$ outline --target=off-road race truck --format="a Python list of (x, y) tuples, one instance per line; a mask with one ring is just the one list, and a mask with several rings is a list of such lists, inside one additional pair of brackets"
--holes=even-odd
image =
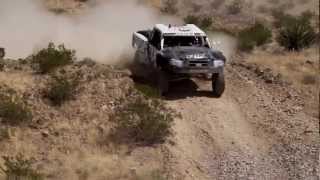
[(169, 82), (179, 79), (188, 78), (197, 75), (203, 75), (210, 76), (212, 82), (213, 94), (219, 98), (223, 93), (225, 88), (224, 71), (224, 67), (226, 59), (222, 52), (213, 49), (209, 40), (205, 32), (193, 24), (189, 24), (181, 26), (175, 26), (158, 24), (151, 30), (143, 30), (135, 32), (133, 35), (132, 45), (136, 50), (134, 63), (142, 67), (146, 70), (150, 70), (156, 73), (158, 87), (161, 94), (167, 93), (169, 89)]

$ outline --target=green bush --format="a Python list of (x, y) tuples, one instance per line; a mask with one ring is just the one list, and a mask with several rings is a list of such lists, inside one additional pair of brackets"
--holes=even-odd
[(66, 65), (72, 63), (75, 58), (75, 51), (73, 50), (66, 49), (64, 45), (59, 45), (57, 48), (53, 43), (49, 43), (48, 47), (45, 49), (40, 50), (38, 53), (32, 56), (32, 62), (38, 65), (38, 69), (40, 73), (48, 73), (52, 71), (58, 67)]
[(184, 22), (187, 24), (194, 24), (199, 25), (200, 23), (200, 17), (193, 15), (189, 15), (184, 18)]
[(136, 100), (116, 109), (113, 119), (115, 120), (116, 124), (113, 134), (123, 138), (131, 140), (137, 143), (149, 144), (159, 143), (164, 141), (167, 136), (171, 134), (171, 126), (174, 119), (174, 115), (173, 111), (165, 107), (165, 105), (159, 100), (154, 99), (150, 101), (146, 100), (143, 98), (137, 98)]
[(289, 15), (283, 15), (279, 23), (280, 26), (279, 33), (276, 39), (279, 44), (284, 47), (288, 50), (293, 50), (298, 51), (304, 48), (308, 47), (314, 43), (316, 39), (316, 34), (311, 24), (311, 17), (310, 15), (306, 13), (296, 17)]
[(201, 21), (200, 27), (205, 30), (210, 28), (212, 24), (213, 23), (212, 18), (208, 17), (204, 17)]
[(15, 157), (6, 157), (8, 156), (3, 157), (4, 161), (4, 167), (0, 166), (0, 171), (1, 171), (6, 175), (6, 179), (9, 180), (40, 180), (44, 179), (43, 175), (32, 168), (33, 161), (30, 159), (25, 159), (21, 154)]
[(193, 15), (189, 15), (184, 18), (184, 22), (187, 24), (194, 24), (205, 30), (209, 29), (211, 27), (212, 23), (213, 23), (212, 18), (208, 17), (201, 17)]
[(6, 91), (1, 91), (0, 94), (0, 119), (2, 119), (2, 122), (6, 124), (13, 125), (18, 125), (31, 121), (32, 117), (32, 114), (30, 110), (26, 105), (25, 102), (18, 97), (13, 90), (9, 89)]
[(256, 46), (260, 46), (270, 41), (272, 37), (272, 33), (271, 30), (266, 27), (262, 24), (260, 23), (256, 23), (254, 26), (243, 30), (238, 34), (238, 40), (239, 40), (238, 44), (238, 48), (243, 51), (250, 51)]
[(149, 98), (158, 98), (162, 97), (160, 95), (160, 93), (158, 89), (148, 85), (137, 83), (136, 82), (135, 87), (136, 89), (144, 95)]
[(239, 49), (244, 51), (248, 51), (252, 50), (255, 46), (259, 46), (267, 42), (271, 37), (271, 31), (265, 27), (261, 24), (260, 23), (256, 23), (255, 25), (249, 28), (242, 30), (238, 35), (239, 45)]
[(46, 96), (46, 97), (50, 99), (54, 106), (60, 106), (65, 102), (74, 98), (74, 94), (77, 86), (77, 82), (76, 81), (72, 79), (70, 80), (64, 77), (55, 77), (53, 81), (50, 84), (49, 90), (47, 91)]

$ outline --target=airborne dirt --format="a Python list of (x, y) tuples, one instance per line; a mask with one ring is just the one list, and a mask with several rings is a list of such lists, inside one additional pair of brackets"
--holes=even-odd
[(184, 88), (178, 84), (172, 89), (173, 93), (168, 96), (168, 104), (182, 114), (182, 119), (176, 121), (175, 130), (176, 134), (175, 138), (176, 144), (168, 148), (172, 151), (173, 157), (171, 163), (174, 172), (173, 179), (300, 179), (315, 179), (319, 178), (318, 153), (319, 145), (318, 118), (307, 115), (303, 110), (305, 103), (299, 93), (282, 83), (267, 83), (258, 77), (254, 72), (236, 64), (226, 69), (227, 89), (222, 98), (217, 99), (210, 96), (211, 82), (198, 81), (198, 90), (196, 91), (197, 86), (192, 82), (185, 82), (190, 85)]

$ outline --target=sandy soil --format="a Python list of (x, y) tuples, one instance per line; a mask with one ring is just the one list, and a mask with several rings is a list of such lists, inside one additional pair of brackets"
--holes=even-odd
[[(210, 82), (198, 81), (199, 88), (192, 82), (185, 82), (183, 86), (175, 85), (173, 92), (168, 98), (168, 104), (182, 114), (183, 118), (176, 121), (175, 130), (176, 134), (175, 139), (176, 144), (169, 148), (173, 155), (172, 163), (173, 179), (280, 179), (319, 179), (319, 156), (318, 151), (319, 147), (318, 118), (307, 115), (303, 110), (304, 103), (298, 92), (278, 84), (267, 84), (257, 77), (249, 70), (236, 66), (228, 66), (226, 73), (228, 85), (227, 90), (223, 97), (218, 99), (210, 97)], [(190, 85), (182, 88), (186, 83)]]

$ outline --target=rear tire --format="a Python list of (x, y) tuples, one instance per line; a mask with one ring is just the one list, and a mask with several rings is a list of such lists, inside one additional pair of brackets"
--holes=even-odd
[(142, 66), (142, 64), (140, 64), (140, 59), (138, 51), (136, 51), (134, 57), (133, 62), (131, 64), (130, 69), (133, 77), (139, 78), (143, 78), (145, 75), (144, 70)]
[(169, 78), (167, 73), (161, 70), (160, 69), (157, 73), (157, 82), (159, 93), (162, 96), (166, 94), (167, 92), (168, 94), (169, 88)]
[(213, 74), (212, 77), (212, 87), (214, 96), (219, 97), (221, 97), (224, 92), (225, 88), (225, 82), (224, 75), (223, 73), (221, 74)]
[(0, 59), (4, 58), (5, 54), (5, 49), (0, 47)]

